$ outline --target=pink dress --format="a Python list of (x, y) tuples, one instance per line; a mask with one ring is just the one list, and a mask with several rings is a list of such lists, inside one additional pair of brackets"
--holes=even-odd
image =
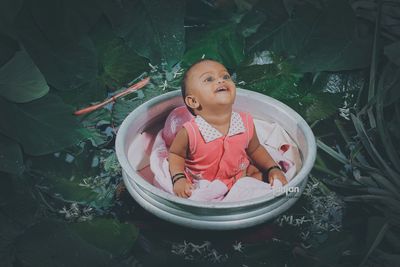
[(250, 114), (242, 112), (232, 112), (230, 127), (227, 135), (223, 135), (216, 129), (204, 120), (201, 116), (197, 116), (184, 124), (186, 130), (189, 138), (189, 153), (188, 157), (185, 161), (185, 171), (190, 180), (193, 182), (193, 179), (205, 179), (211, 181), (217, 179), (222, 181), (230, 189), (239, 177), (243, 177), (250, 163), (246, 151), (249, 143), (254, 133), (254, 126), (253, 119)]

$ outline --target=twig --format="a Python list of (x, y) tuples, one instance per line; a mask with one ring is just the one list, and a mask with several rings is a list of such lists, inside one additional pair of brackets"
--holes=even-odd
[(91, 112), (100, 108), (112, 102), (115, 102), (117, 98), (121, 97), (136, 91), (141, 88), (148, 84), (148, 83), (150, 79), (149, 76), (141, 81), (131, 86), (125, 90), (113, 96), (98, 104), (93, 105), (88, 107), (74, 112), (74, 115), (82, 115)]

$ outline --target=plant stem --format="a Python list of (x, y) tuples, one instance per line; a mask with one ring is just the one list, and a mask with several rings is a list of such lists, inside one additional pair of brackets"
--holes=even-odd
[(334, 172), (331, 170), (325, 167), (318, 164), (315, 164), (314, 167), (317, 171), (320, 171), (330, 175), (336, 178), (343, 178), (343, 177), (339, 175), (335, 172)]
[[(378, 61), (378, 54), (380, 50), (379, 40), (380, 34), (380, 29), (382, 9), (382, 1), (378, 0), (377, 5), (378, 6), (377, 13), (376, 21), (375, 25), (374, 40), (372, 52), (372, 58), (370, 72), (369, 88), (368, 95), (368, 103), (370, 103), (375, 96), (376, 86), (377, 71)], [(368, 115), (370, 123), (371, 128), (375, 128), (376, 126), (376, 121), (373, 115), (373, 108), (371, 105), (368, 110)]]

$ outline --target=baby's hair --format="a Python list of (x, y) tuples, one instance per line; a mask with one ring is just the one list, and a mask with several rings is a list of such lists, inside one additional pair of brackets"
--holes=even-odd
[(196, 115), (193, 109), (188, 106), (185, 101), (186, 95), (186, 90), (187, 90), (186, 86), (186, 82), (189, 71), (196, 65), (202, 62), (207, 61), (211, 61), (216, 62), (222, 64), (214, 59), (204, 58), (193, 63), (190, 67), (185, 70), (181, 83), (181, 91), (184, 102), (186, 106), (192, 115), (196, 116)]

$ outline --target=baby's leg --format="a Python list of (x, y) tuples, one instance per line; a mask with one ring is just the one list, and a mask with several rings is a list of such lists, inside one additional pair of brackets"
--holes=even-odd
[(258, 168), (251, 164), (250, 164), (246, 171), (246, 176), (249, 176), (261, 181), (262, 181), (262, 174)]

